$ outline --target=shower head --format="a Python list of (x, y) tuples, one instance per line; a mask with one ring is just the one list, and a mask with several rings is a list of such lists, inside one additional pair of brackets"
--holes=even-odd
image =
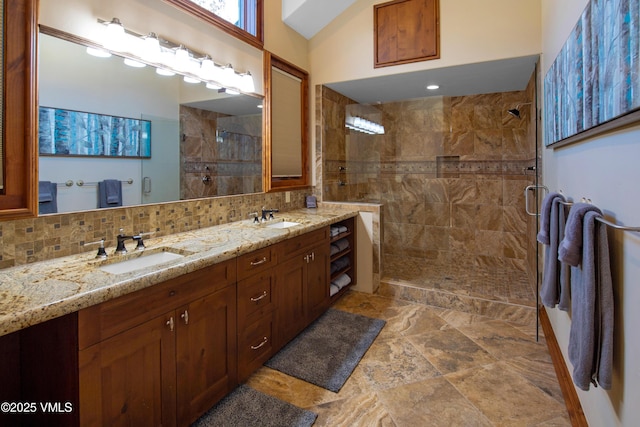
[(515, 117), (520, 119), (521, 118), (519, 109), (515, 108), (513, 109), (509, 109), (507, 112)]
[(533, 103), (529, 102), (527, 103), (525, 103), (517, 104), (516, 108), (511, 109), (507, 110), (508, 113), (519, 119), (523, 118), (521, 117), (519, 108), (522, 106), (526, 105), (530, 105)]

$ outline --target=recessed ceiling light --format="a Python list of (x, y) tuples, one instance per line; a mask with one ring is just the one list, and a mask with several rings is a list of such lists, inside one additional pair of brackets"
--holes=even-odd
[(435, 84), (431, 84), (426, 86), (426, 89), (431, 90), (435, 90), (439, 89), (439, 85)]

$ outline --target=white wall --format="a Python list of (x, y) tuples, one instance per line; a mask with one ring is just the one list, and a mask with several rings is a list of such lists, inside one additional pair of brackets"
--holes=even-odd
[[(153, 119), (151, 138), (151, 159), (144, 160), (145, 168), (143, 175), (143, 162), (139, 159), (103, 158), (84, 158), (39, 156), (39, 180), (63, 183), (70, 180), (76, 183), (80, 181), (96, 183), (105, 179), (133, 180), (133, 184), (123, 184), (123, 205), (128, 206), (158, 201), (179, 200), (179, 186), (180, 159), (179, 150), (179, 105), (181, 82), (176, 78), (164, 78), (156, 75), (151, 67), (139, 69), (125, 66), (120, 58), (96, 58), (86, 54), (83, 47), (46, 35), (40, 35), (38, 105), (49, 107), (134, 118)], [(97, 187), (93, 185), (83, 186), (58, 186), (58, 213), (97, 209)], [(142, 200), (141, 187), (143, 176), (149, 176), (153, 182), (152, 193)], [(166, 122), (174, 124), (167, 129)]]
[[(553, 191), (562, 190), (567, 195), (575, 199), (587, 197), (617, 223), (633, 226), (640, 226), (640, 202), (638, 184), (640, 180), (640, 126), (634, 126), (562, 148), (543, 150), (543, 183)], [(640, 234), (610, 230), (609, 236), (610, 240), (615, 302), (614, 377), (612, 390), (608, 392), (599, 388), (586, 392), (578, 390), (582, 406), (590, 426), (637, 426), (640, 420), (640, 339), (638, 333), (640, 326)], [(543, 76), (551, 65), (587, 4), (589, 0), (542, 0), (542, 33), (543, 51), (542, 72)], [(567, 357), (568, 338), (571, 320), (567, 313), (554, 309), (548, 311), (557, 338), (570, 370), (572, 369)]]
[[(540, 0), (440, 0), (440, 59), (374, 69), (374, 26), (373, 7), (381, 0), (357, 0), (354, 4), (312, 38), (309, 43), (311, 101), (310, 106), (310, 123), (315, 124), (315, 85), (394, 74), (532, 55), (541, 53)], [(316, 145), (315, 132), (311, 132), (312, 149)]]

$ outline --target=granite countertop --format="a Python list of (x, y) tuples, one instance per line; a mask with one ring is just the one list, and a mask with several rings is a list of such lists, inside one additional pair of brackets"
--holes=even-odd
[[(96, 260), (94, 251), (10, 268), (2, 270), (0, 282), (0, 336), (38, 324), (165, 281), (308, 232), (357, 215), (357, 210), (328, 207), (323, 207), (316, 209), (302, 209), (275, 214), (276, 218), (265, 224), (255, 224), (252, 219), (155, 238), (151, 236), (145, 240), (145, 253), (164, 250), (185, 255), (180, 258), (159, 265), (147, 267), (126, 273), (115, 274), (100, 270), (102, 266), (130, 258), (140, 257), (143, 253), (133, 250), (135, 243), (128, 240), (129, 254), (122, 256), (113, 254), (115, 247), (105, 248), (109, 256), (107, 260)], [(278, 221), (289, 221), (301, 224), (288, 228), (272, 228), (265, 226)]]

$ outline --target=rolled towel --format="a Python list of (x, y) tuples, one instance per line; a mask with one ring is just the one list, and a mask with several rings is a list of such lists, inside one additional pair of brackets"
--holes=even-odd
[(583, 220), (586, 213), (592, 211), (596, 212), (602, 216), (602, 213), (600, 209), (593, 205), (585, 203), (576, 203), (571, 206), (565, 229), (565, 234), (563, 239), (560, 243), (558, 253), (558, 259), (563, 262), (575, 267), (581, 263), (583, 242)]
[(332, 262), (332, 266), (336, 265), (336, 271), (338, 271), (347, 267), (350, 265), (350, 260), (348, 256), (344, 256)]
[(544, 199), (542, 203), (540, 214), (540, 230), (537, 236), (537, 240), (541, 243), (546, 245), (550, 245), (550, 232), (552, 216), (551, 213), (553, 205), (554, 199), (559, 198), (563, 201), (566, 201), (565, 197), (562, 194), (553, 192), (548, 194)]
[(344, 238), (335, 242), (334, 245), (338, 247), (340, 251), (343, 251), (349, 248), (349, 241), (345, 238)]
[(338, 229), (339, 234), (344, 233), (345, 233), (349, 230), (348, 229), (347, 227), (343, 225), (344, 226), (339, 226)]
[(334, 284), (331, 284), (330, 287), (330, 296), (334, 296), (335, 294), (339, 292), (340, 288)]
[(351, 283), (351, 279), (349, 275), (345, 273), (339, 276), (331, 282), (332, 285), (336, 285), (337, 287), (341, 289), (350, 284)]
[(348, 267), (350, 264), (350, 260), (348, 256), (344, 256), (336, 260), (331, 263), (331, 274), (333, 274)]
[(336, 245), (332, 244), (331, 246), (330, 244), (330, 256), (332, 256), (340, 252), (340, 250)]

